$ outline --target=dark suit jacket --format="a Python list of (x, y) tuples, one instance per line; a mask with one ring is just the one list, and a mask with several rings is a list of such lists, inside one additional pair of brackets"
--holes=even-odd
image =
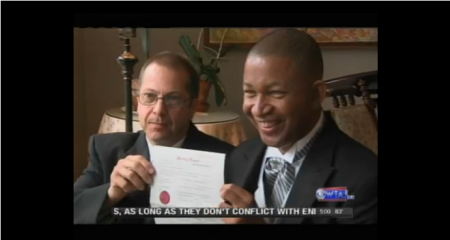
[[(339, 130), (327, 111), (324, 129), (315, 141), (298, 173), (285, 207), (289, 208), (312, 207), (346, 207), (353, 208), (353, 218), (334, 219), (330, 218), (283, 218), (277, 219), (277, 223), (333, 223), (368, 224), (377, 222), (377, 157), (374, 153)], [(225, 183), (233, 183), (244, 188), (251, 193), (256, 192), (263, 158), (267, 147), (259, 137), (240, 144), (228, 157), (225, 167)], [(356, 199), (343, 202), (316, 202), (316, 190), (323, 187), (347, 187), (350, 195), (354, 195)]]
[[(149, 159), (149, 152), (144, 132), (141, 131), (136, 133), (115, 133), (94, 135), (89, 139), (90, 162), (83, 174), (74, 184), (74, 224), (87, 223), (107, 223), (102, 221), (103, 217), (99, 217), (101, 208), (104, 201), (105, 201), (110, 183), (110, 176), (118, 160), (129, 155), (141, 155)], [(189, 149), (222, 153), (228, 154), (234, 147), (232, 145), (206, 134), (201, 132), (191, 123), (188, 133), (181, 148)], [(134, 192), (120, 202), (116, 207), (149, 207), (149, 190)], [(113, 220), (114, 223), (153, 223), (153, 219), (113, 219), (107, 214), (105, 220)]]

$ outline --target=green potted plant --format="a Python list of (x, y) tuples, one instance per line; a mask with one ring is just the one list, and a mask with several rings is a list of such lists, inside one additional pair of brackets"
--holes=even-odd
[(228, 99), (227, 101), (226, 91), (224, 86), (218, 75), (220, 71), (220, 64), (226, 54), (232, 47), (222, 48), (223, 42), (227, 31), (225, 31), (221, 41), (219, 49), (217, 50), (204, 46), (203, 49), (208, 50), (212, 55), (210, 63), (204, 63), (203, 60), (200, 44), (203, 33), (203, 28), (202, 28), (199, 35), (197, 46), (194, 45), (188, 36), (182, 35), (179, 39), (179, 43), (187, 56), (196, 68), (200, 76), (199, 99), (196, 109), (197, 112), (207, 112), (209, 108), (209, 105), (207, 101), (211, 87), (213, 86), (215, 91), (215, 101), (217, 106), (227, 105)]

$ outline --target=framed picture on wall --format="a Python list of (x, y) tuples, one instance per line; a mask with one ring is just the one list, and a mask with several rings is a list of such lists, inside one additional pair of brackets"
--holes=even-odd
[[(314, 37), (321, 46), (377, 46), (378, 40), (378, 28), (297, 28), (307, 32)], [(278, 28), (205, 28), (204, 33), (204, 42), (205, 46), (214, 47), (218, 47), (223, 38), (223, 46), (232, 45), (236, 45), (244, 47), (252, 47), (259, 39)]]

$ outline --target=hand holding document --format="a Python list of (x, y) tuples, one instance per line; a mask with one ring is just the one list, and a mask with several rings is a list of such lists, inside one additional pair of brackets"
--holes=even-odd
[[(216, 207), (223, 201), (220, 195), (220, 190), (224, 182), (224, 174), (225, 154), (192, 150), (159, 146), (152, 149), (151, 155), (152, 163), (156, 171), (150, 193), (150, 207)], [(156, 224), (163, 224), (167, 223), (172, 224), (215, 224), (219, 223), (223, 224), (222, 220), (218, 218), (155, 218)]]

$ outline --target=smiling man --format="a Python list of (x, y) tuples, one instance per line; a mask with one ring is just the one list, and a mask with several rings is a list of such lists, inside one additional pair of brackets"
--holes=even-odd
[[(353, 218), (289, 218), (267, 219), (223, 219), (228, 223), (333, 223), (377, 223), (377, 156), (368, 149), (340, 131), (328, 113), (323, 111), (321, 105), (326, 95), (326, 87), (322, 80), (323, 74), (323, 62), (320, 48), (315, 40), (305, 32), (294, 29), (280, 29), (265, 36), (250, 51), (245, 62), (243, 87), (244, 93), (243, 110), (259, 132), (259, 137), (240, 144), (229, 157), (226, 163), (225, 179), (228, 184), (224, 185), (221, 192), (224, 202), (220, 207), (269, 207), (273, 208), (330, 207), (344, 207), (353, 208)], [(349, 195), (354, 195), (355, 200), (328, 202), (321, 202), (316, 199), (316, 190), (326, 187), (347, 187)]]
[(151, 163), (152, 148), (156, 145), (222, 153), (227, 153), (232, 150), (234, 146), (199, 131), (192, 122), (199, 91), (199, 76), (195, 69), (185, 57), (169, 52), (163, 52), (148, 60), (142, 68), (140, 76), (141, 83), (138, 98), (138, 110), (139, 120), (143, 130), (135, 133), (121, 133), (101, 134), (92, 136), (89, 141), (90, 153), (90, 162), (84, 173), (74, 184), (74, 223), (154, 223), (154, 219), (116, 219), (111, 216), (111, 207), (149, 207), (149, 187), (156, 172)]

